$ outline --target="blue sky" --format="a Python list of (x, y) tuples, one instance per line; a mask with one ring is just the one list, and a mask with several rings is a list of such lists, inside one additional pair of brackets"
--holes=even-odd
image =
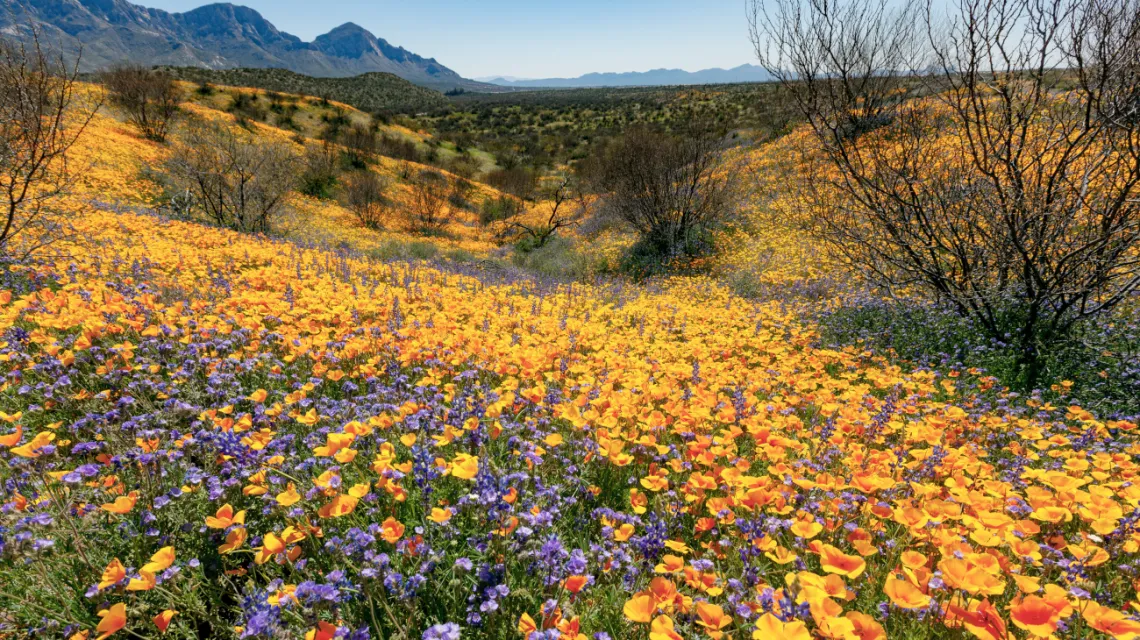
[[(681, 68), (692, 71), (713, 67), (729, 67), (755, 62), (748, 37), (744, 0), (465, 0), (232, 0), (255, 9), (282, 30), (308, 40), (345, 22), (355, 22), (397, 46), (437, 60), (467, 77), (502, 75), (525, 77), (571, 77), (590, 72), (642, 71), (654, 68)], [(131, 0), (138, 4), (179, 12), (207, 4), (206, 0)]]

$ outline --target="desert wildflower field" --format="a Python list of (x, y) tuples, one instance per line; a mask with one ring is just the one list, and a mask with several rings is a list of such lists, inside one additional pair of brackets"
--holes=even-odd
[(746, 301), (711, 277), (666, 279), (648, 285), (551, 283), (424, 261), (378, 261), (358, 252), (209, 228), (129, 205), (131, 167), (157, 150), (102, 114), (89, 130), (86, 151), (96, 156), (82, 193), (67, 200), (75, 232), (56, 249), (62, 257), (10, 265), (0, 285), (3, 510), (0, 516), (0, 622), (14, 634), (73, 637), (542, 638), (722, 638), (1043, 637), (1060, 633), (1135, 638), (1136, 565), (1139, 549), (1136, 421), (1102, 419), (1077, 405), (1008, 393), (984, 375), (903, 368), (856, 348), (829, 349), (787, 301)]
[[(951, 313), (930, 303), (912, 328), (873, 322), (895, 299), (872, 287), (845, 256), (826, 249), (802, 218), (817, 205), (789, 187), (788, 173), (821, 173), (806, 124), (720, 152), (761, 178), (738, 218), (700, 238), (721, 248), (677, 271), (622, 278), (622, 260), (641, 245), (628, 228), (567, 218), (567, 183), (542, 197), (519, 197), (490, 153), (469, 154), (406, 121), (373, 125), (395, 149), (445, 149), (441, 162), (472, 156), (496, 185), (443, 169), (330, 140), (328, 122), (358, 133), (370, 117), (348, 105), (257, 90), (180, 84), (179, 126), (144, 136), (96, 84), (75, 80), (76, 105), (93, 104), (68, 155), (73, 181), (36, 204), (64, 222), (8, 239), (0, 281), (0, 638), (126, 639), (259, 638), (438, 640), (775, 640), (921, 638), (1140, 638), (1140, 358), (1136, 349), (1140, 304), (1132, 289), (1085, 333), (1086, 355), (1042, 362), (1039, 389), (1020, 389), (1003, 374), (999, 340), (968, 344), (941, 359), (905, 351), (908, 344), (952, 339)], [(190, 135), (211, 135), (231, 157), (257, 147), (256, 161), (307, 156), (311, 190), (282, 189), (271, 223), (228, 224), (185, 206), (195, 180), (175, 184), (162, 171), (192, 176)], [(332, 197), (319, 171), (323, 157), (354, 165), (357, 200)], [(937, 166), (957, 181), (961, 137), (944, 127)], [(304, 127), (248, 116), (261, 104), (292, 113)], [(464, 186), (446, 197), (430, 190), (435, 183)], [(715, 181), (728, 170), (718, 164), (700, 179)], [(635, 140), (631, 149), (664, 149), (651, 140)], [(407, 225), (397, 222), (404, 210), (424, 212)], [(203, 203), (215, 184), (198, 177)], [(902, 143), (881, 162), (908, 156)], [(1081, 165), (1110, 166), (1118, 154)], [(1090, 190), (1113, 188), (1112, 175)]]

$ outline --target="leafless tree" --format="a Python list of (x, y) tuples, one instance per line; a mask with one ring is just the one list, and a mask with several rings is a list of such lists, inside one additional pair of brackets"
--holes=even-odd
[(302, 160), (302, 169), (299, 181), (299, 191), (306, 195), (317, 198), (327, 198), (331, 196), (338, 180), (339, 171), (338, 152), (331, 142), (325, 141), (307, 144)]
[(275, 215), (280, 211), (296, 181), (297, 159), (291, 148), (283, 143), (261, 141), (248, 131), (220, 123), (194, 122), (174, 149), (167, 166), (174, 179), (192, 193), (199, 208), (216, 224), (237, 230), (252, 232), (267, 232)]
[(171, 125), (179, 111), (179, 105), (183, 96), (172, 75), (166, 71), (152, 69), (136, 64), (121, 64), (101, 73), (100, 79), (109, 92), (112, 103), (124, 111), (129, 122), (140, 130), (146, 138), (159, 142), (165, 141)]
[(357, 168), (363, 168), (376, 154), (378, 146), (378, 139), (374, 131), (362, 125), (355, 125), (341, 132), (341, 141), (344, 147), (348, 161)]
[(421, 233), (431, 233), (440, 231), (451, 219), (451, 212), (448, 201), (450, 190), (446, 176), (437, 172), (425, 170), (409, 182), (411, 195), (407, 210), (407, 220), (409, 228), (413, 231)]
[[(1043, 351), (1065, 338), (1078, 322), (1112, 309), (1140, 287), (1140, 17), (1139, 0), (955, 0), (946, 16), (937, 15), (934, 4), (834, 3), (829, 0), (770, 0), (769, 12), (754, 2), (753, 36), (759, 58), (793, 96), (814, 132), (824, 166), (809, 172), (805, 193), (812, 196), (815, 228), (839, 255), (886, 287), (918, 285), (954, 307), (997, 340), (1014, 332), (1023, 387), (1034, 388), (1040, 380)], [(901, 100), (907, 87), (917, 87), (922, 100)], [(869, 117), (879, 128), (872, 133), (862, 123)]]
[(372, 171), (364, 170), (351, 174), (344, 182), (344, 196), (345, 204), (356, 216), (362, 225), (370, 229), (378, 229), (382, 227), (388, 216), (390, 207), (387, 195), (390, 184)]
[(739, 166), (728, 158), (721, 137), (698, 128), (683, 135), (670, 135), (642, 127), (632, 129), (602, 152), (591, 172), (597, 189), (602, 195), (602, 205), (610, 208), (629, 225), (664, 258), (697, 251), (702, 247), (703, 235), (733, 215), (739, 194)]
[(516, 231), (525, 235), (533, 248), (541, 248), (562, 229), (574, 227), (580, 223), (585, 209), (585, 199), (573, 178), (568, 176), (560, 179), (556, 187), (552, 190), (548, 201), (542, 202), (547, 211), (545, 218), (537, 224), (512, 219), (507, 227), (507, 231)]
[(61, 59), (53, 59), (42, 49), (38, 32), (33, 30), (30, 45), (16, 44), (0, 38), (0, 190), (3, 194), (4, 217), (0, 229), (0, 254), (11, 256), (14, 250), (13, 238), (24, 235), (21, 251), (26, 254), (51, 242), (62, 228), (59, 216), (49, 210), (49, 202), (65, 192), (71, 185), (75, 174), (70, 169), (68, 154), (94, 116), (101, 102), (101, 96), (84, 96), (77, 84), (79, 61), (70, 66)]

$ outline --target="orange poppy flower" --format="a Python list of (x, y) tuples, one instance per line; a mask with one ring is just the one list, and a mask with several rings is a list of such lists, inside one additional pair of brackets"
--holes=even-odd
[(114, 558), (107, 566), (102, 574), (102, 578), (98, 585), (99, 590), (105, 589), (118, 583), (126, 577), (126, 572), (124, 567), (118, 558)]
[(1140, 636), (1140, 622), (1128, 618), (1121, 612), (1101, 605), (1091, 600), (1083, 604), (1082, 616), (1092, 628), (1121, 640), (1132, 640)]
[(173, 564), (176, 555), (173, 546), (168, 546), (161, 549), (151, 557), (149, 562), (142, 567), (142, 571), (148, 571), (155, 574), (163, 572)]
[(812, 640), (812, 636), (802, 621), (796, 620), (784, 622), (771, 613), (765, 613), (756, 622), (757, 629), (753, 631), (752, 636), (753, 640)]
[(573, 594), (579, 593), (588, 583), (588, 577), (581, 575), (575, 575), (567, 578), (564, 582), (564, 587)]
[(669, 616), (662, 615), (656, 617), (652, 622), (649, 636), (650, 640), (685, 640), (675, 630), (673, 621)]
[(714, 638), (721, 638), (720, 630), (732, 623), (732, 616), (726, 615), (722, 607), (706, 602), (698, 602), (695, 607), (698, 618), (697, 624), (707, 629), (710, 636)]
[(524, 612), (520, 617), (517, 627), (518, 632), (522, 634), (525, 639), (532, 633), (538, 630), (537, 624), (533, 618), (528, 614)]
[(321, 507), (318, 511), (319, 518), (337, 518), (352, 514), (360, 500), (353, 496), (346, 494), (339, 494), (330, 502)]
[(113, 514), (124, 515), (131, 512), (134, 508), (138, 498), (137, 492), (132, 492), (126, 496), (120, 496), (112, 503), (101, 505), (101, 509)]
[(900, 580), (893, 574), (887, 577), (883, 590), (894, 605), (906, 609), (919, 609), (928, 606), (931, 600), (930, 596), (921, 591), (907, 580)]
[(824, 544), (820, 552), (821, 567), (824, 571), (845, 576), (853, 579), (862, 574), (866, 567), (865, 561), (858, 556), (845, 554), (834, 546)]
[(103, 640), (126, 626), (126, 606), (122, 603), (117, 603), (107, 609), (99, 611), (98, 614), (101, 619), (95, 630), (100, 634), (96, 640)]
[(396, 520), (392, 517), (388, 517), (382, 524), (381, 531), (382, 538), (387, 542), (394, 545), (403, 535), (405, 531), (405, 525)]
[(1010, 609), (1010, 618), (1015, 626), (1028, 632), (1037, 637), (1050, 637), (1056, 630), (1060, 617), (1057, 610), (1044, 599), (1035, 595), (1028, 595), (1019, 601), (1015, 600)]
[(623, 608), (623, 612), (626, 618), (634, 622), (641, 623), (651, 623), (657, 608), (651, 595), (646, 593), (639, 593), (625, 603)]
[(229, 554), (239, 549), (244, 543), (248, 535), (247, 530), (243, 527), (238, 527), (231, 530), (227, 535), (224, 544), (220, 545), (218, 549), (219, 553), (224, 554)]
[(217, 510), (215, 516), (207, 516), (205, 523), (207, 527), (214, 529), (225, 529), (235, 524), (244, 524), (245, 520), (246, 511), (242, 510), (235, 515), (233, 507), (227, 503)]
[(171, 621), (175, 615), (177, 615), (178, 611), (168, 609), (156, 615), (152, 620), (161, 633), (165, 633), (169, 626)]

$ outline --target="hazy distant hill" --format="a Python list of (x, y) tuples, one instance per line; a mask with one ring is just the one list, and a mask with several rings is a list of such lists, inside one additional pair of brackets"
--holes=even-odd
[(469, 91), (496, 90), (493, 86), (468, 80), (431, 58), (425, 58), (380, 39), (358, 25), (346, 23), (309, 43), (279, 30), (255, 10), (231, 4), (210, 4), (181, 14), (138, 6), (125, 0), (0, 0), (0, 30), (6, 37), (27, 38), (30, 25), (39, 25), (45, 40), (73, 55), (82, 46), (82, 69), (89, 72), (126, 59), (146, 64), (224, 69), (245, 67), (286, 69), (311, 76), (346, 77), (375, 72), (391, 73), (419, 85), (439, 90), (462, 88)]
[(551, 88), (619, 87), (628, 86), (660, 86), (726, 84), (769, 81), (773, 78), (761, 67), (748, 64), (730, 69), (722, 69), (718, 68), (692, 72), (676, 69), (660, 69), (643, 72), (613, 73), (593, 73), (574, 78), (520, 79), (497, 77), (483, 80), (503, 87)]

